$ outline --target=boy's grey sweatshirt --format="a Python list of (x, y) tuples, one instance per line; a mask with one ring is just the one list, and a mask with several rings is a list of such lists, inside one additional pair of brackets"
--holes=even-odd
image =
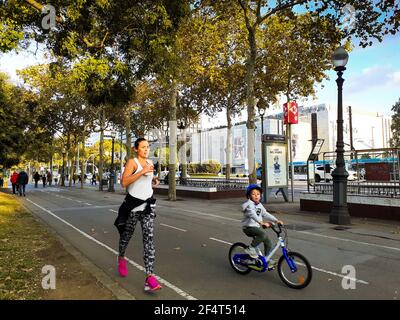
[(275, 223), (279, 220), (276, 217), (266, 211), (266, 210), (261, 203), (260, 203), (256, 205), (253, 201), (249, 199), (249, 200), (244, 203), (243, 203), (242, 207), (244, 215), (244, 217), (241, 223), (242, 227), (242, 228), (247, 227), (260, 227), (259, 221), (260, 222), (262, 222), (264, 217), (266, 221), (270, 221)]

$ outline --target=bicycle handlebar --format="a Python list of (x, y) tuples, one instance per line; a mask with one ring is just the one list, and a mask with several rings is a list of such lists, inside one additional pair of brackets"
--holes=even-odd
[[(278, 236), (282, 233), (282, 226), (281, 224), (269, 222), (271, 225), (270, 229), (271, 228)], [(265, 228), (264, 225), (263, 228)], [(277, 226), (279, 227), (276, 227)]]

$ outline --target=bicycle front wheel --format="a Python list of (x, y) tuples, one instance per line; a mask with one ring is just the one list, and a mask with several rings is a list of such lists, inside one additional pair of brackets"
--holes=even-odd
[(299, 253), (295, 252), (288, 252), (287, 254), (289, 262), (286, 260), (285, 256), (281, 256), (278, 262), (278, 273), (281, 279), (285, 284), (291, 288), (298, 289), (302, 289), (309, 285), (311, 281), (312, 277), (312, 269), (310, 264), (304, 256)]

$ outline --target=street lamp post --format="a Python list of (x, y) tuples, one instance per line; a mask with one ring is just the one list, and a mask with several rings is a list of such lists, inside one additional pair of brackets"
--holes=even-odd
[(348, 54), (343, 47), (339, 47), (333, 54), (333, 63), (338, 76), (337, 80), (336, 80), (338, 88), (338, 105), (337, 128), (336, 159), (336, 168), (332, 171), (333, 185), (333, 204), (330, 216), (330, 223), (341, 225), (350, 224), (350, 217), (347, 205), (347, 181), (348, 173), (345, 168), (344, 153), (343, 128), (343, 101), (342, 92), (344, 80), (342, 77), (343, 73), (346, 69), (345, 67), (348, 61)]
[(261, 135), (265, 134), (264, 133), (263, 120), (265, 114), (266, 108), (266, 102), (263, 98), (259, 98), (261, 99), (257, 102), (257, 106), (258, 110), (261, 120)]
[(111, 163), (110, 176), (109, 187), (108, 191), (111, 192), (115, 192), (114, 185), (114, 145), (116, 134), (115, 132), (111, 132), (112, 144), (112, 156)]
[[(261, 118), (261, 144), (262, 144), (263, 136), (264, 133), (263, 120), (265, 113), (266, 105), (266, 101), (262, 98), (261, 97), (257, 103), (257, 105), (258, 111)], [(261, 178), (262, 182), (261, 183), (263, 190), (266, 190), (266, 183), (264, 175), (264, 169), (266, 166), (265, 160), (266, 161), (265, 157), (264, 152), (262, 152), (262, 156), (261, 173)], [(262, 145), (261, 146), (261, 150), (263, 150), (262, 147)], [(266, 200), (266, 194), (264, 197), (265, 197)]]

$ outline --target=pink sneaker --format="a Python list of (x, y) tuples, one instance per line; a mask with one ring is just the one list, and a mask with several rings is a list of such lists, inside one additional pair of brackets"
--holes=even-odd
[(158, 282), (155, 276), (151, 275), (149, 276), (147, 276), (145, 283), (144, 290), (147, 291), (154, 291), (158, 290), (162, 288), (160, 284)]
[(128, 274), (127, 262), (125, 258), (118, 257), (118, 271), (121, 277), (126, 277)]

